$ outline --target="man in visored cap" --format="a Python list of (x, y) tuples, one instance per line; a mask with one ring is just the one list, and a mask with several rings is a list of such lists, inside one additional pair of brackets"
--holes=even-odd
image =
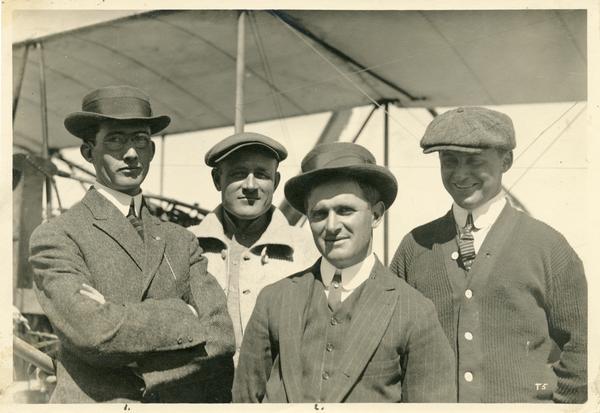
[(273, 194), (280, 182), (279, 163), (286, 159), (287, 152), (284, 146), (274, 139), (258, 133), (246, 132), (234, 134), (220, 141), (205, 154), (205, 163), (212, 168), (212, 178), (215, 188), (221, 192), (221, 204), (203, 219), (200, 224), (189, 229), (196, 235), (208, 261), (208, 270), (217, 280), (226, 293), (228, 310), (233, 322), (236, 341), (236, 361), (245, 328), (254, 307), (258, 294), (263, 287), (304, 268), (316, 259), (317, 253), (307, 231), (289, 224), (282, 212), (272, 204)]
[[(587, 286), (581, 261), (562, 235), (547, 225), (513, 208), (507, 201), (501, 185), (502, 177), (512, 165), (515, 134), (511, 119), (503, 113), (479, 107), (466, 107), (449, 111), (435, 118), (427, 128), (420, 144), (426, 153), (438, 151), (443, 185), (454, 201), (451, 210), (444, 216), (414, 229), (402, 241), (389, 268), (434, 302), (441, 323), (456, 354), (459, 402), (543, 402), (584, 403), (587, 397)], [(547, 364), (553, 340), (559, 348), (561, 357), (554, 364)]]
[(82, 111), (70, 114), (65, 120), (67, 130), (82, 140), (81, 154), (96, 170), (96, 181), (81, 201), (61, 215), (38, 227), (32, 235), (30, 261), (33, 267), (38, 299), (60, 339), (60, 352), (57, 363), (57, 385), (50, 401), (54, 403), (99, 402), (226, 402), (230, 400), (233, 369), (234, 336), (223, 292), (216, 281), (206, 270), (206, 258), (202, 257), (196, 238), (182, 227), (161, 221), (148, 212), (141, 189), (155, 151), (151, 136), (169, 125), (169, 116), (153, 116), (148, 96), (140, 90), (129, 86), (111, 86), (94, 90), (83, 98)]
[(302, 173), (286, 182), (285, 195), (292, 206), (307, 216), (315, 243), (321, 256), (312, 266), (264, 288), (259, 297), (245, 334), (234, 382), (233, 395), (234, 402), (328, 402), (456, 402), (455, 364), (452, 352), (437, 318), (433, 304), (421, 294), (386, 269), (372, 251), (373, 231), (395, 199), (397, 192), (397, 181), (387, 168), (376, 165), (373, 155), (361, 145), (338, 142), (316, 146), (302, 161)]

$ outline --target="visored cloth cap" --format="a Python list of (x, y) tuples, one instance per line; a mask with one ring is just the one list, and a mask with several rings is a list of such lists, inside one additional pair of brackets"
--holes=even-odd
[(516, 147), (515, 133), (513, 123), (510, 117), (503, 113), (482, 107), (460, 107), (437, 116), (428, 126), (420, 143), (424, 153), (428, 153), (443, 150), (449, 150), (476, 153), (488, 148), (511, 150)]

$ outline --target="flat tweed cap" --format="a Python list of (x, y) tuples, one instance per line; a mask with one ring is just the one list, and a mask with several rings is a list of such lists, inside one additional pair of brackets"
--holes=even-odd
[(377, 165), (373, 154), (362, 146), (357, 144), (346, 142), (335, 142), (315, 146), (303, 159), (301, 165), (301, 173), (287, 181), (284, 188), (285, 197), (290, 204), (301, 213), (306, 214), (305, 205), (305, 199), (313, 188), (325, 180), (332, 177), (345, 177), (358, 180), (373, 185), (378, 191), (387, 210), (392, 205), (397, 195), (398, 185), (395, 177), (387, 168)]
[(221, 161), (234, 152), (244, 147), (253, 146), (258, 146), (266, 148), (270, 150), (275, 158), (280, 162), (286, 158), (288, 154), (286, 149), (282, 144), (271, 138), (261, 134), (250, 132), (244, 132), (232, 135), (219, 142), (208, 151), (205, 156), (205, 162), (209, 167), (214, 167)]
[(509, 116), (500, 112), (481, 107), (460, 107), (437, 116), (428, 126), (420, 143), (424, 153), (428, 153), (443, 150), (452, 150), (473, 153), (477, 153), (487, 148), (493, 148), (511, 150), (516, 147), (515, 133), (512, 121)]
[(109, 86), (93, 90), (84, 97), (82, 103), (82, 111), (69, 114), (64, 121), (65, 128), (73, 135), (82, 139), (93, 138), (99, 123), (107, 120), (130, 121), (141, 121), (149, 125), (152, 134), (156, 134), (168, 126), (171, 120), (169, 116), (164, 115), (158, 116), (153, 116), (150, 99), (143, 91), (131, 86), (124, 85), (120, 86)]

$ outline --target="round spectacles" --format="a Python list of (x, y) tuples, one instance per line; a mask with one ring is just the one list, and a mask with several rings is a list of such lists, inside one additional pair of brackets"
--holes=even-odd
[(144, 149), (148, 147), (151, 141), (149, 134), (143, 133), (137, 133), (133, 135), (128, 135), (119, 133), (115, 133), (110, 135), (105, 138), (103, 142), (106, 147), (111, 150), (121, 150), (131, 141), (133, 147), (137, 149)]

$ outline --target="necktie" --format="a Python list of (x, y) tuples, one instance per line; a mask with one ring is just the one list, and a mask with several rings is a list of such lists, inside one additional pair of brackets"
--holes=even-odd
[(474, 237), (472, 232), (474, 228), (473, 218), (471, 213), (469, 213), (464, 227), (460, 231), (458, 239), (458, 244), (462, 263), (465, 270), (469, 271), (471, 267), (476, 255), (474, 245)]
[(337, 270), (336, 271), (329, 287), (328, 300), (328, 304), (332, 311), (336, 311), (341, 304), (341, 279), (342, 281), (341, 275), (341, 271)]
[(135, 214), (134, 201), (132, 197), (132, 199), (127, 217), (130, 222), (135, 229), (142, 240), (144, 239), (144, 234), (143, 225), (141, 219), (136, 216)]

